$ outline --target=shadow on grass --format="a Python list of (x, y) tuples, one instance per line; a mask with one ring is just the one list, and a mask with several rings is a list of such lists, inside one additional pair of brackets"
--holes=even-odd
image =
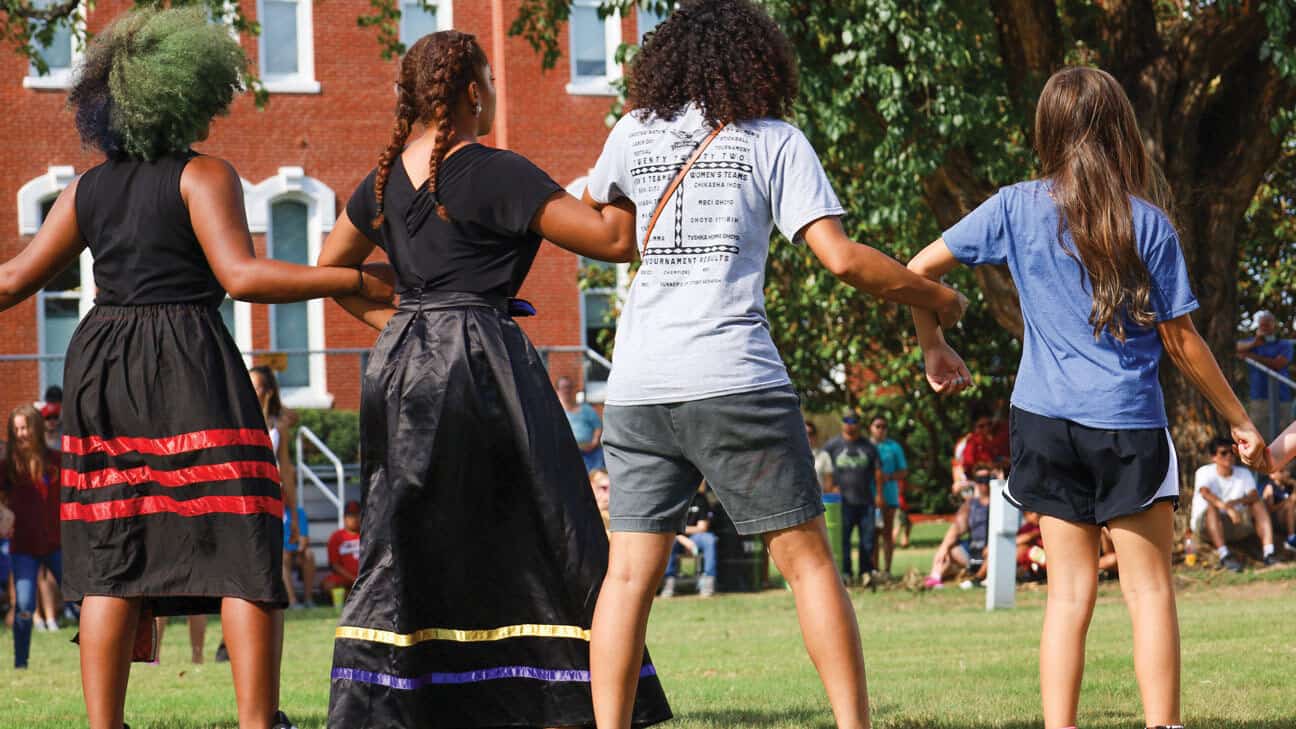
[[(688, 711), (677, 715), (676, 719), (724, 729), (734, 729), (750, 727), (791, 726), (807, 729), (836, 729), (830, 716), (818, 710), (774, 710), (712, 709), (700, 711)], [(874, 717), (874, 725), (880, 729), (1041, 729), (1042, 720), (1010, 720), (997, 722), (973, 721), (953, 717), (943, 718), (910, 718), (892, 719), (883, 715)], [(1265, 720), (1243, 720), (1220, 718), (1190, 717), (1188, 728), (1197, 729), (1291, 729), (1293, 722), (1292, 718)], [(1128, 729), (1132, 726), (1128, 716), (1091, 716), (1084, 717), (1085, 729)]]
[[(153, 721), (142, 718), (131, 722), (131, 729), (238, 729), (238, 723), (236, 719), (232, 719), (228, 722), (214, 723), (192, 719), (165, 719)], [(294, 723), (299, 729), (324, 729), (327, 722), (327, 712), (321, 712), (303, 713), (294, 711), (290, 716)]]

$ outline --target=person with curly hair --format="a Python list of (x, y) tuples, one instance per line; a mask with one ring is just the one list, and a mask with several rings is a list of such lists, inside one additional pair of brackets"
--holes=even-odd
[(0, 266), (0, 309), (8, 309), (33, 294), (89, 247), (93, 254), (96, 303), (72, 336), (64, 379), (62, 517), (65, 592), (82, 605), (79, 639), (83, 690), (91, 729), (121, 729), (131, 658), (147, 660), (156, 652), (152, 616), (220, 612), (233, 670), (240, 728), (279, 729), (292, 726), (278, 707), (283, 607), (287, 601), (280, 575), (282, 511), (280, 476), (260, 408), (236, 346), (217, 310), (227, 293), (240, 300), (271, 303), (356, 293), (390, 300), (391, 288), (382, 278), (354, 267), (314, 268), (256, 257), (247, 227), (239, 175), (227, 162), (191, 151), (240, 90), (247, 59), (225, 29), (208, 23), (201, 7), (178, 10), (137, 9), (118, 18), (89, 45), (69, 98), (82, 139), (107, 157), (63, 190), (35, 237), (19, 255)]
[(614, 127), (589, 181), (586, 199), (597, 208), (624, 200), (636, 208), (642, 260), (619, 321), (605, 412), (605, 454), (612, 483), (610, 564), (592, 628), (591, 664), (596, 714), (600, 729), (627, 728), (650, 606), (697, 481), (707, 479), (741, 534), (764, 534), (769, 551), (794, 592), (807, 649), (824, 683), (838, 726), (859, 729), (870, 723), (861, 643), (852, 605), (835, 570), (822, 515), (821, 493), (796, 394), (772, 338), (764, 306), (764, 275), (773, 226), (794, 242), (804, 241), (831, 273), (864, 292), (931, 310), (948, 323), (959, 319), (967, 300), (951, 289), (913, 275), (892, 258), (846, 237), (840, 219), (844, 212), (811, 144), (786, 120), (798, 90), (797, 66), (790, 44), (772, 20), (751, 0), (685, 0), (646, 40), (628, 72), (630, 112)]
[[(585, 257), (627, 261), (634, 252), (633, 217), (620, 206), (593, 212), (524, 157), (478, 143), (493, 127), (496, 94), (489, 62), (473, 35), (443, 30), (420, 38), (401, 59), (393, 133), (375, 168), (357, 188), (324, 244), (320, 264), (353, 265), (381, 246), (393, 263), (399, 282), (399, 310), (351, 297), (339, 301), (352, 314), (381, 331), (364, 376), (361, 411), (362, 520), (359, 574), (342, 612), (334, 648), (329, 726), (350, 729), (593, 726), (594, 718), (589, 679), (589, 630), (607, 563), (607, 539), (581, 454), (543, 362), (515, 318), (536, 313), (516, 297), (544, 239)], [(672, 716), (651, 661), (641, 643), (635, 667), (638, 701), (627, 710), (636, 727), (663, 722)]]

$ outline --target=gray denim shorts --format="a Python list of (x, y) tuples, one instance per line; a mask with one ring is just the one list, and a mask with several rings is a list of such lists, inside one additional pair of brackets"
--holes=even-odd
[(789, 385), (776, 388), (679, 403), (623, 406), (608, 405), (605, 409), (603, 443), (611, 483), (610, 524), (611, 531), (665, 533), (682, 532), (688, 505), (701, 480), (705, 477), (740, 534), (758, 534), (787, 528), (809, 521), (823, 513), (822, 498), (797, 394)]

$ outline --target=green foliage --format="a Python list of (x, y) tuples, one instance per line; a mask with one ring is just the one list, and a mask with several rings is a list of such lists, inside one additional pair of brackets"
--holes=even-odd
[[(360, 457), (360, 441), (359, 412), (351, 410), (329, 409), (305, 409), (297, 411), (298, 421), (292, 429), (291, 434), (295, 442), (298, 427), (306, 427), (322, 440), (345, 464), (359, 463)], [(306, 462), (314, 465), (328, 462), (318, 451), (308, 444), (303, 445), (303, 455)]]
[(1285, 335), (1291, 336), (1296, 328), (1296, 130), (1287, 138), (1282, 156), (1266, 177), (1248, 212), (1240, 235), (1239, 258), (1239, 300), (1241, 312), (1248, 315), (1265, 308), (1275, 314)]

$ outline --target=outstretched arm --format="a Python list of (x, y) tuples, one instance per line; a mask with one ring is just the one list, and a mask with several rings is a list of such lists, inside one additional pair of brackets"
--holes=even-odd
[[(376, 247), (371, 240), (358, 230), (344, 209), (324, 243), (318, 262), (319, 266), (361, 266)], [(382, 302), (361, 296), (335, 297), (336, 302), (352, 316), (380, 332), (397, 310), (388, 302)], [(389, 264), (372, 264), (365, 267), (368, 272), (377, 273), (390, 283), (394, 284), (394, 273)]]
[(0, 266), (0, 310), (8, 309), (32, 295), (73, 262), (86, 246), (78, 227), (75, 212), (75, 198), (78, 180), (74, 180), (58, 197), (32, 241), (16, 256)]
[[(943, 336), (942, 323), (931, 312), (918, 307), (910, 308), (919, 342), (924, 354), (926, 376), (933, 390), (942, 394), (956, 393), (971, 386), (972, 378), (960, 356), (948, 345)], [(943, 240), (939, 238), (913, 258), (908, 265), (909, 270), (929, 280), (938, 281), (959, 263)]]
[(635, 214), (633, 204), (624, 199), (606, 205), (597, 203), (591, 199), (587, 190), (584, 196), (584, 203), (567, 193), (556, 193), (537, 212), (529, 228), (558, 246), (584, 257), (611, 262), (631, 262), (636, 256), (635, 229)]
[(947, 326), (953, 326), (961, 317), (967, 305), (967, 299), (953, 289), (914, 274), (893, 258), (869, 246), (858, 243), (847, 237), (838, 216), (827, 216), (808, 224), (800, 234), (820, 261), (835, 276), (855, 288), (883, 299), (924, 309), (939, 317), (940, 322)]
[(1296, 455), (1296, 421), (1274, 439), (1271, 449), (1272, 463), (1274, 470), (1285, 468)]
[(187, 164), (181, 178), (181, 193), (189, 210), (191, 225), (218, 281), (234, 299), (259, 303), (285, 303), (317, 298), (357, 294), (380, 300), (391, 300), (392, 287), (376, 276), (353, 268), (305, 266), (267, 258), (256, 257), (246, 221), (241, 184), (237, 174), (228, 163), (213, 157), (197, 157)]
[(1269, 455), (1264, 441), (1222, 373), (1213, 355), (1197, 331), (1189, 315), (1186, 314), (1158, 324), (1158, 332), (1169, 357), (1185, 376), (1230, 425), (1232, 436), (1238, 445), (1239, 454), (1246, 465), (1261, 473), (1270, 473)]

